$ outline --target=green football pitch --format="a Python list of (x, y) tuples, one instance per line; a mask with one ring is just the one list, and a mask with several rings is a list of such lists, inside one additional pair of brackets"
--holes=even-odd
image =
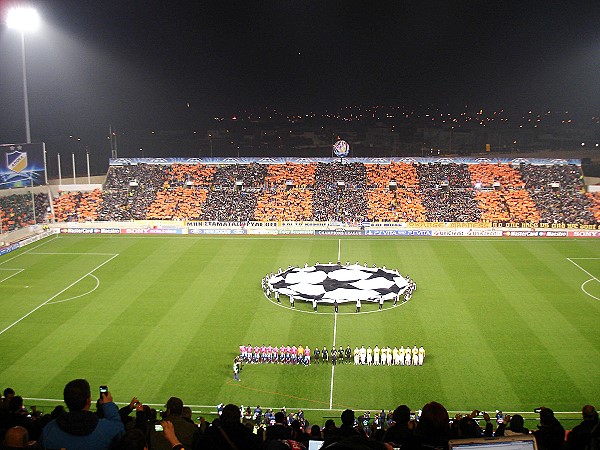
[[(587, 403), (597, 404), (600, 397), (600, 241), (579, 239), (481, 239), (325, 237), (182, 237), (72, 236), (53, 236), (0, 258), (0, 383), (26, 397), (28, 406), (60, 404), (65, 383), (74, 378), (87, 378), (93, 387), (107, 383), (116, 401), (127, 402), (134, 395), (147, 404), (163, 405), (170, 396), (179, 396), (196, 411), (212, 412), (219, 403), (305, 410), (308, 418), (339, 417), (339, 411), (348, 407), (358, 411), (388, 409), (404, 403), (415, 409), (435, 399), (452, 411), (500, 409), (509, 412), (529, 412), (542, 404), (560, 412), (577, 412)], [(418, 288), (409, 302), (393, 307), (390, 303), (381, 311), (371, 304), (355, 315), (353, 305), (341, 305), (339, 315), (326, 305), (313, 312), (309, 304), (298, 304), (295, 310), (267, 299), (261, 290), (261, 277), (282, 267), (336, 261), (339, 253), (341, 261), (356, 261), (394, 268), (416, 280)], [(239, 383), (232, 380), (231, 366), (241, 344), (325, 346), (424, 346), (428, 354), (422, 367), (331, 365), (244, 365)]]

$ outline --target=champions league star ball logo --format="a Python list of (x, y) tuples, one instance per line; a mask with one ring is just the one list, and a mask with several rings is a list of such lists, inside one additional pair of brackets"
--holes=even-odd
[(349, 153), (349, 145), (346, 141), (342, 140), (338, 140), (333, 146), (333, 151), (336, 156), (341, 157), (346, 157)]
[(315, 300), (321, 303), (335, 303), (354, 302), (358, 300), (376, 302), (383, 298), (383, 300), (391, 300), (398, 297), (408, 288), (409, 282), (396, 270), (391, 270), (384, 267), (368, 267), (357, 264), (348, 265), (332, 264), (317, 264), (313, 266), (293, 267), (269, 277), (267, 281), (272, 290), (284, 295), (307, 301)]
[(16, 147), (10, 147), (10, 149), (15, 151), (6, 153), (6, 165), (8, 169), (14, 172), (18, 173), (24, 170), (28, 166), (27, 153), (25, 152), (21, 152), (22, 146), (17, 146), (18, 150), (14, 150)]

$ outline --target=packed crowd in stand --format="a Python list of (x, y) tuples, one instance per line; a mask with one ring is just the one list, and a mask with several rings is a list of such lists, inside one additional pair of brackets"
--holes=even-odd
[(279, 164), (262, 165), (254, 163), (211, 166), (199, 164), (150, 165), (146, 164), (110, 167), (103, 192), (63, 193), (54, 203), (57, 221), (69, 221), (163, 219), (219, 221), (315, 221), (359, 224), (364, 221), (421, 222), (533, 222), (595, 224), (600, 216), (596, 194), (584, 194), (581, 168), (575, 165), (493, 164), (458, 164), (449, 161), (444, 163), (410, 164), (395, 161), (390, 164), (339, 163)]
[(188, 164), (173, 164), (173, 165), (165, 167), (165, 180), (163, 186), (164, 190), (174, 187), (181, 187), (194, 186), (209, 187), (211, 184), (217, 167), (198, 164), (194, 165)]
[(473, 189), (468, 188), (457, 190), (451, 190), (427, 188), (423, 190), (422, 200), (426, 213), (426, 221), (431, 222), (478, 222), (482, 217), (481, 211), (474, 194)]
[(521, 165), (520, 170), (522, 177), (539, 213), (539, 220), (548, 223), (592, 223), (597, 220), (593, 211), (593, 196), (586, 195), (583, 191), (583, 174), (574, 166), (559, 166)]
[(600, 196), (592, 193), (585, 193), (585, 197), (586, 197), (590, 212), (593, 214), (595, 222), (600, 222)]
[(315, 181), (315, 176), (316, 164), (314, 163), (302, 164), (286, 163), (284, 164), (273, 164), (268, 166), (265, 181), (267, 188), (284, 186), (288, 181), (292, 185), (304, 189), (314, 185)]
[(430, 163), (432, 164), (419, 164), (415, 166), (422, 194), (422, 201), (426, 211), (426, 222), (476, 222), (480, 220), (482, 211), (476, 200), (471, 182), (468, 166), (464, 164)]
[(205, 204), (208, 192), (206, 189), (194, 188), (176, 187), (168, 191), (164, 190), (158, 191), (155, 200), (150, 206), (146, 218), (151, 219), (186, 220), (197, 220), (201, 218), (203, 205)]
[(397, 187), (409, 188), (413, 189), (418, 187), (420, 183), (417, 172), (414, 165), (400, 162), (392, 162), (388, 165), (365, 164), (367, 176), (367, 184), (369, 188), (388, 188), (391, 181), (396, 182)]
[(426, 220), (426, 209), (423, 203), (423, 197), (415, 191), (402, 189), (396, 189), (394, 192), (384, 188), (376, 188), (367, 191), (368, 209), (368, 220), (373, 221), (410, 222), (421, 222)]
[(211, 190), (207, 197), (202, 216), (202, 220), (215, 221), (246, 221), (253, 220), (253, 216), (258, 200), (258, 193), (244, 190), (223, 189), (221, 190)]
[(539, 222), (539, 213), (535, 206), (527, 191), (521, 190), (508, 191), (494, 190), (492, 191), (475, 191), (475, 197), (482, 211), (481, 218), (484, 220), (498, 222), (523, 222), (528, 221)]
[(427, 188), (438, 189), (447, 186), (453, 189), (463, 189), (472, 187), (470, 174), (467, 164), (433, 163), (427, 164), (416, 164), (415, 167), (419, 182), (420, 188)]
[(107, 176), (101, 202), (99, 206), (96, 220), (105, 221), (118, 221), (141, 220), (146, 219), (147, 211), (155, 199), (157, 191), (164, 183), (166, 176), (164, 167), (157, 165), (127, 165), (110, 167)]
[(492, 188), (496, 187), (504, 188), (519, 189), (524, 187), (524, 183), (521, 176), (520, 172), (512, 167), (511, 165), (503, 164), (473, 164), (468, 166), (470, 174), (470, 178), (474, 184), (480, 184), (481, 187), (488, 188)]
[[(13, 194), (6, 196), (0, 196), (0, 232), (5, 233), (10, 232), (30, 225), (44, 223), (51, 218), (49, 197), (45, 194), (39, 193), (33, 195), (33, 201), (34, 207), (32, 208), (32, 194)], [(34, 218), (34, 210), (35, 212), (35, 221)]]
[(451, 417), (445, 407), (437, 402), (429, 402), (416, 412), (404, 404), (387, 412), (383, 409), (372, 414), (368, 410), (358, 416), (352, 409), (343, 410), (338, 421), (329, 418), (324, 424), (310, 424), (301, 409), (288, 413), (285, 406), (276, 412), (271, 408), (262, 409), (259, 405), (254, 408), (220, 403), (215, 409), (215, 418), (210, 422), (199, 416), (197, 424), (192, 418), (192, 411), (179, 397), (170, 397), (166, 402), (164, 411), (158, 411), (144, 404), (136, 397), (119, 410), (107, 388), (94, 403), (89, 383), (82, 378), (68, 382), (64, 390), (65, 407), (59, 404), (50, 414), (43, 414), (35, 408), (27, 409), (21, 397), (13, 389), (5, 388), (0, 404), (0, 440), (5, 448), (27, 448), (80, 450), (125, 450), (282, 449), (307, 449), (310, 441), (322, 441), (322, 449), (361, 449), (448, 450), (449, 439), (470, 439), (483, 437), (533, 435), (540, 450), (598, 450), (600, 446), (600, 428), (598, 414), (594, 406), (586, 405), (581, 408), (581, 422), (567, 432), (551, 408), (543, 407), (536, 410), (539, 420), (535, 430), (526, 429), (524, 417), (519, 414), (505, 414), (500, 411), (491, 414), (474, 410), (468, 414), (457, 414)]
[(97, 220), (98, 216), (98, 211), (102, 202), (102, 193), (98, 188), (90, 193), (74, 192), (66, 192), (57, 199), (54, 204), (56, 220), (61, 222), (74, 221), (83, 222)]
[(275, 190), (270, 190), (263, 192), (257, 201), (257, 205), (254, 214), (254, 220), (263, 221), (302, 221), (311, 220), (313, 191), (308, 189), (279, 187)]

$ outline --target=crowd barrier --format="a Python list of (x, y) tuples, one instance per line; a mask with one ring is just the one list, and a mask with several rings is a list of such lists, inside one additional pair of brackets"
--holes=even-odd
[(38, 225), (30, 227), (33, 229), (34, 234), (28, 236), (24, 238), (6, 245), (0, 246), (0, 256), (6, 254), (52, 235), (60, 233), (60, 230), (56, 228), (51, 228), (41, 231), (41, 227)]
[(492, 227), (488, 228), (453, 227), (441, 228), (378, 227), (328, 227), (323, 224), (319, 226), (314, 224), (309, 227), (259, 226), (249, 226), (245, 224), (227, 225), (223, 222), (218, 226), (182, 225), (180, 221), (178, 225), (153, 224), (142, 220), (141, 223), (131, 222), (119, 225), (113, 221), (108, 226), (102, 223), (80, 223), (54, 224), (47, 230), (21, 240), (0, 247), (0, 256), (6, 254), (54, 234), (125, 235), (254, 235), (287, 236), (291, 235), (336, 236), (354, 236), (441, 237), (491, 237), (562, 238), (600, 238), (600, 230), (588, 230), (568, 228), (557, 229), (537, 228)]
[(104, 223), (99, 222), (89, 223), (69, 223), (52, 225), (61, 233), (66, 234), (182, 235), (302, 235), (325, 236), (397, 236), (402, 237), (417, 236), (426, 237), (539, 237), (590, 238), (600, 237), (600, 230), (582, 229), (566, 226), (560, 228), (542, 226), (548, 224), (511, 224), (511, 226), (499, 226), (499, 224), (491, 224), (487, 227), (473, 227), (469, 224), (447, 223), (416, 224), (412, 223), (397, 224), (393, 227), (389, 224), (379, 224), (345, 225), (315, 222), (279, 224), (275, 222), (257, 223), (197, 222), (173, 221), (140, 221), (121, 223), (116, 222)]

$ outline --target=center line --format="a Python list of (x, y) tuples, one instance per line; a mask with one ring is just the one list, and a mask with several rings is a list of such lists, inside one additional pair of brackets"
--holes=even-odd
[[(331, 369), (330, 395), (329, 404), (329, 408), (332, 409), (333, 401), (333, 391), (334, 377), (335, 365), (332, 364)], [(337, 314), (338, 313), (334, 314), (334, 320), (333, 341), (333, 348), (337, 347), (336, 346), (337, 321)]]

